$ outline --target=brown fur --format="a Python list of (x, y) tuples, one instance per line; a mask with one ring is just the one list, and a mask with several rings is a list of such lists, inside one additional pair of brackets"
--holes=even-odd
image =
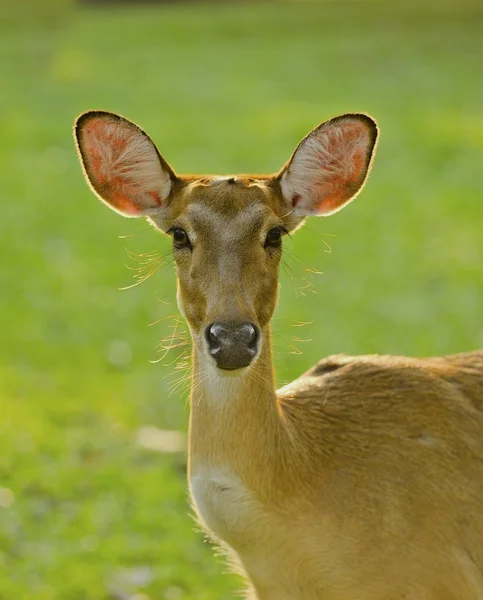
[[(150, 149), (149, 161), (126, 165), (118, 158), (111, 178), (101, 156), (112, 157), (111, 136), (104, 135), (103, 123), (120, 124), (131, 135), (134, 130), (122, 119), (98, 112), (81, 119), (77, 132), (81, 157), (87, 165), (86, 174), (95, 192), (119, 212), (146, 216), (163, 231), (177, 226), (187, 232), (193, 247), (175, 249), (179, 304), (189, 323), (193, 340), (193, 358), (188, 475), (194, 507), (207, 532), (233, 556), (251, 584), (250, 598), (261, 600), (483, 600), (483, 351), (426, 359), (383, 356), (336, 356), (325, 359), (283, 389), (275, 391), (270, 336), (270, 320), (276, 304), (280, 249), (263, 245), (268, 231), (280, 225), (293, 232), (308, 214), (330, 213), (342, 207), (360, 191), (368, 172), (377, 135), (375, 123), (365, 115), (346, 115), (320, 126), (302, 141), (292, 158), (278, 175), (224, 178), (175, 175), (164, 159), (159, 159), (169, 196), (160, 198), (164, 206), (153, 212), (149, 182), (155, 180)], [(216, 320), (235, 320), (257, 324), (261, 332), (260, 352), (250, 367), (231, 373), (217, 369), (207, 353), (204, 329)], [(93, 118), (100, 133), (92, 152), (88, 129), (81, 128)], [(140, 179), (143, 192), (110, 197), (103, 189), (128, 191)], [(322, 174), (311, 172), (328, 155)]]

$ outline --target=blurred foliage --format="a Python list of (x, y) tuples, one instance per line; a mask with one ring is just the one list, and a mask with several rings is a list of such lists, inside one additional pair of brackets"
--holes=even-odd
[[(124, 221), (97, 202), (83, 182), (71, 138), (72, 121), (82, 110), (99, 107), (122, 113), (143, 125), (178, 172), (275, 171), (284, 163), (301, 137), (317, 123), (339, 112), (365, 110), (378, 118), (382, 132), (376, 164), (366, 189), (354, 204), (329, 220), (315, 220), (286, 243), (280, 304), (274, 320), (277, 370), (280, 382), (290, 380), (321, 357), (335, 352), (433, 354), (469, 350), (483, 345), (483, 221), (481, 171), (483, 152), (482, 8), (480, 2), (293, 2), (110, 9), (78, 8), (69, 0), (30, 1), (2, 5), (0, 24), (0, 170), (2, 213), (0, 226), (0, 598), (55, 600), (145, 598), (174, 600), (229, 599), (238, 583), (223, 572), (189, 518), (183, 454), (156, 452), (139, 444), (139, 428), (148, 425), (170, 430), (186, 430), (186, 392), (171, 393), (173, 366), (156, 365), (158, 339), (170, 334), (177, 312), (168, 241), (140, 221)], [(166, 265), (142, 285), (120, 292), (118, 288), (133, 284), (132, 271), (142, 259), (132, 256), (154, 251), (166, 257)], [(305, 327), (291, 328), (298, 322), (313, 322)]]

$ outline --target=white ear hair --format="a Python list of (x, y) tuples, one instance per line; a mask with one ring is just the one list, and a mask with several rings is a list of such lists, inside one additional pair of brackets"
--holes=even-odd
[(288, 163), (280, 172), (280, 185), (285, 202), (296, 216), (315, 215), (329, 215), (339, 210), (358, 195), (363, 186), (370, 168), (378, 133), (377, 125), (371, 117), (363, 114), (347, 114), (328, 121), (317, 127), (302, 140)]
[(96, 195), (116, 212), (129, 217), (149, 216), (158, 212), (165, 205), (170, 193), (174, 174), (172, 170), (160, 155), (150, 138), (136, 125), (119, 116), (102, 112), (90, 112), (80, 116), (76, 123), (75, 134), (81, 161), (87, 179)]

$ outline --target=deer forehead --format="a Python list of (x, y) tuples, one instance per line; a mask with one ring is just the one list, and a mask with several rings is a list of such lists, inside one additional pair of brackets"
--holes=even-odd
[(276, 214), (270, 188), (259, 180), (250, 180), (231, 177), (214, 177), (191, 182), (184, 191), (182, 204), (173, 216), (175, 222), (187, 228), (188, 232), (193, 243), (201, 242), (207, 240), (212, 242), (216, 239), (218, 246), (248, 240), (256, 241), (263, 240), (269, 227), (281, 223), (281, 218)]

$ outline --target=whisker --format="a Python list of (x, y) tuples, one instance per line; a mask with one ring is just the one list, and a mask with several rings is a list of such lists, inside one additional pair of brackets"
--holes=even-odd
[(146, 226), (139, 231), (127, 234), (121, 234), (117, 236), (119, 239), (123, 239), (132, 238), (137, 236), (148, 232), (152, 232), (153, 230), (152, 226)]
[[(332, 253), (332, 249), (330, 245), (322, 238), (320, 240), (325, 247), (325, 248), (324, 252), (328, 253)], [(330, 234), (325, 234), (328, 235), (332, 235)], [(335, 238), (335, 235), (334, 236)]]
[(163, 304), (168, 305), (172, 305), (173, 303), (162, 299), (158, 296), (156, 294), (156, 300)]
[(169, 315), (156, 320), (151, 323), (148, 324), (149, 327), (164, 321), (168, 319), (177, 319), (181, 320), (181, 317), (177, 315)]
[(322, 275), (323, 273), (323, 271), (318, 271), (317, 269), (310, 267), (311, 268), (306, 268), (305, 271), (313, 275)]
[(298, 322), (296, 322), (290, 325), (293, 327), (301, 327), (313, 324), (313, 321), (304, 322), (300, 321)]
[(129, 259), (137, 264), (135, 266), (125, 265), (127, 269), (134, 272), (133, 276), (136, 281), (131, 285), (120, 288), (120, 290), (126, 290), (136, 286), (145, 281), (157, 273), (161, 267), (171, 264), (173, 257), (171, 251), (167, 250), (163, 252), (157, 250), (145, 252), (135, 252), (126, 247), (125, 250)]

